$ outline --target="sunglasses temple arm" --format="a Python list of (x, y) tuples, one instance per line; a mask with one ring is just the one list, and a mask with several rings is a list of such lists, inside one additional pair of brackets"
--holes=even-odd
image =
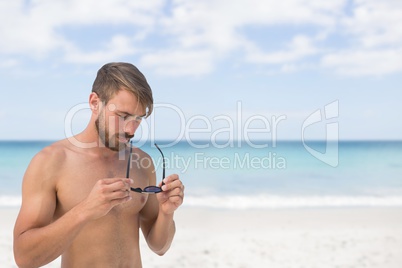
[(165, 177), (165, 158), (163, 153), (159, 147), (155, 142), (154, 144), (161, 154), (162, 155), (163, 167), (162, 183), (162, 186), (166, 184), (164, 183), (163, 180)]
[(162, 185), (166, 185), (165, 184), (163, 181), (163, 180), (165, 177), (165, 159), (163, 156), (163, 174)]
[(129, 178), (130, 168), (131, 157), (132, 151), (132, 143), (130, 140), (130, 151), (128, 159), (127, 169), (126, 174), (126, 178)]

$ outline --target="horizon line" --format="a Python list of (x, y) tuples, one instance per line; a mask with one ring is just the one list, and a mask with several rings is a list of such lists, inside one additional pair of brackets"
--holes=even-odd
[[(347, 142), (370, 141), (379, 141), (402, 142), (402, 139), (378, 139), (380, 138), (372, 139), (355, 139), (350, 139), (327, 140), (323, 139), (308, 139), (304, 141), (307, 142), (337, 142), (335, 141), (342, 142)], [(0, 139), (0, 142), (54, 142), (59, 141), (64, 139)], [(278, 139), (274, 142), (302, 142), (302, 139)], [(267, 141), (272, 142), (272, 139), (256, 139), (251, 142), (262, 142)], [(230, 140), (230, 142), (248, 142), (243, 139), (233, 139), (235, 140)], [(193, 139), (192, 141), (206, 142), (212, 140), (204, 139)], [(161, 138), (163, 139), (156, 139), (159, 141), (168, 141), (170, 142), (174, 139)], [(229, 142), (229, 140), (214, 140), (217, 142)], [(185, 139), (176, 142), (189, 142)], [(145, 143), (152, 141), (148, 138)], [(140, 140), (139, 140), (133, 142), (144, 142)]]

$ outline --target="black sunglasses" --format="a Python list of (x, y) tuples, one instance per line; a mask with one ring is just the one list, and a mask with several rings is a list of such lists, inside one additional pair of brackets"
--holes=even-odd
[[(148, 186), (143, 189), (130, 187), (130, 190), (139, 193), (158, 193), (164, 191), (160, 188), (162, 187), (154, 186)], [(155, 142), (154, 144), (161, 154), (162, 156), (163, 164), (162, 184), (162, 186), (166, 184), (163, 181), (163, 180), (165, 177), (165, 159), (163, 154), (161, 150)], [(129, 178), (130, 168), (131, 159), (132, 151), (132, 143), (130, 140), (130, 152), (128, 160), (127, 169), (126, 178)]]

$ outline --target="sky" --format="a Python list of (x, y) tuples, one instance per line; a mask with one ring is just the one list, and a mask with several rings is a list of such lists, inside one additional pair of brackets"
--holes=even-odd
[(259, 0), (206, 0), (202, 1), (126, 0), (0, 0), (0, 76), (0, 140), (58, 140), (78, 133), (86, 127), (90, 114), (87, 102), (97, 70), (105, 63), (119, 61), (130, 62), (139, 68), (147, 78), (154, 94), (155, 108), (152, 116), (143, 122), (136, 136), (138, 140), (153, 139), (194, 141), (204, 139), (220, 144), (239, 139), (251, 141), (266, 140), (273, 142), (277, 140), (339, 139), (344, 140), (393, 140), (402, 138), (401, 114), (402, 54), (402, 1), (398, 0)]

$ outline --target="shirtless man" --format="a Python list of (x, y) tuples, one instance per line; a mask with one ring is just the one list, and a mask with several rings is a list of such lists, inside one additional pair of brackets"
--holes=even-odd
[[(175, 234), (174, 211), (183, 203), (184, 187), (177, 174), (168, 176), (163, 181), (162, 192), (155, 194), (144, 194), (130, 191), (130, 187), (143, 188), (149, 185), (157, 185), (154, 166), (131, 165), (130, 178), (125, 178), (129, 151), (127, 144), (133, 136), (143, 117), (148, 116), (152, 111), (153, 103), (152, 92), (144, 76), (135, 66), (125, 63), (109, 63), (99, 70), (89, 98), (89, 103), (92, 114), (88, 125), (84, 131), (72, 137), (55, 143), (44, 149), (33, 158), (24, 176), (22, 191), (22, 205), (14, 229), (14, 255), (18, 267), (40, 267), (62, 256), (61, 267), (142, 267), (139, 245), (139, 229), (140, 227), (149, 246), (156, 254), (163, 255), (169, 248)], [(148, 158), (140, 162), (152, 163), (150, 156), (137, 148), (133, 148), (133, 160)]]

